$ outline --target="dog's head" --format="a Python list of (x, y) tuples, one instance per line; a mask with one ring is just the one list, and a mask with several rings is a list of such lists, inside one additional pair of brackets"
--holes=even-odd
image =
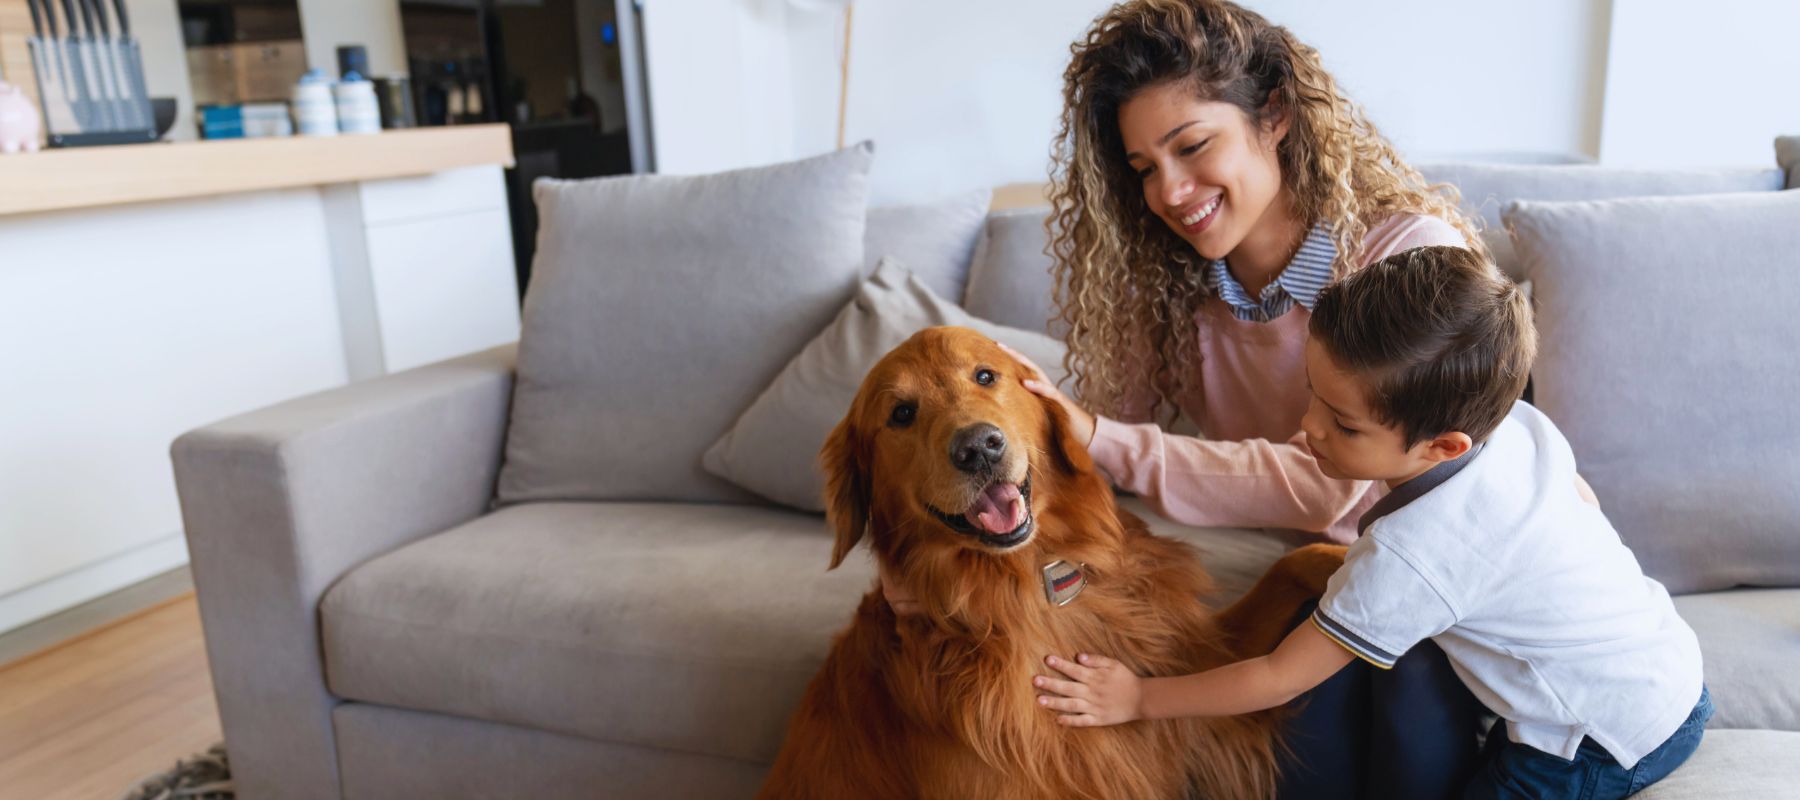
[(837, 535), (831, 564), (835, 568), (868, 530), (873, 532), (872, 548), (891, 563), (906, 550), (923, 547), (999, 556), (1040, 549), (1062, 534), (1039, 525), (1043, 511), (1059, 498), (1066, 500), (1077, 485), (1111, 509), (1110, 493), (1096, 476), (1083, 443), (1074, 440), (1063, 408), (1026, 390), (1027, 368), (979, 332), (964, 328), (940, 327), (922, 330), (887, 355), (867, 375), (846, 417), (830, 435), (819, 456), (827, 478), (826, 514)]

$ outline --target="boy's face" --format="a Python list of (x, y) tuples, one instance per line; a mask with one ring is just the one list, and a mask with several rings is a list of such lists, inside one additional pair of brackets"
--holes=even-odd
[(1408, 447), (1401, 428), (1381, 424), (1367, 405), (1368, 385), (1362, 376), (1345, 370), (1333, 361), (1323, 346), (1309, 338), (1305, 346), (1305, 365), (1312, 397), (1301, 425), (1308, 444), (1323, 473), (1332, 478), (1387, 481), (1391, 487), (1415, 477), (1439, 463), (1466, 454), (1472, 443), (1467, 435), (1453, 431)]

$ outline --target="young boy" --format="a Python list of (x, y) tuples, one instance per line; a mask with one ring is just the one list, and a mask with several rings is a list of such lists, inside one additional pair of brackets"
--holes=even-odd
[(1358, 657), (1384, 669), (1424, 638), (1436, 641), (1473, 694), (1503, 719), (1489, 732), (1484, 764), (1464, 796), (1625, 797), (1669, 774), (1695, 750), (1712, 711), (1695, 634), (1676, 614), (1665, 588), (1646, 576), (1579, 480), (1569, 445), (1550, 420), (1519, 398), (1535, 353), (1535, 333), (1523, 293), (1477, 255), (1459, 247), (1428, 247), (1400, 253), (1323, 290), (1312, 313), (1305, 362), (1313, 398), (1301, 426), (1323, 471), (1332, 477), (1386, 481), (1391, 491), (1360, 520), (1360, 534), (1312, 616), (1269, 654), (1191, 676), (1141, 679), (1113, 660), (1082, 654), (1074, 664), (1052, 655), (1046, 662), (1070, 680), (1039, 676), (1040, 702), (1071, 726), (1111, 725), (1138, 719), (1239, 714), (1281, 705), (1320, 683)]

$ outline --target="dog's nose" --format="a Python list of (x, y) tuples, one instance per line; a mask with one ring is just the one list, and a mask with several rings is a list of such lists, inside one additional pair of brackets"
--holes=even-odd
[(981, 423), (962, 428), (952, 439), (950, 454), (952, 462), (957, 469), (971, 473), (978, 473), (986, 471), (997, 465), (1005, 450), (1006, 442), (1003, 434), (997, 426), (989, 423)]

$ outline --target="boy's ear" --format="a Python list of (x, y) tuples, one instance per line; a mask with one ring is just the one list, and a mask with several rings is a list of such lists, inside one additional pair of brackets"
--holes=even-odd
[(1435, 462), (1441, 463), (1459, 458), (1469, 452), (1473, 446), (1472, 438), (1461, 432), (1448, 432), (1435, 437), (1427, 442), (1426, 457)]
[(829, 435), (819, 454), (819, 462), (826, 477), (825, 505), (828, 524), (834, 530), (835, 540), (830, 567), (835, 570), (862, 537), (869, 523), (869, 484), (866, 467), (863, 462), (861, 443), (848, 415)]

